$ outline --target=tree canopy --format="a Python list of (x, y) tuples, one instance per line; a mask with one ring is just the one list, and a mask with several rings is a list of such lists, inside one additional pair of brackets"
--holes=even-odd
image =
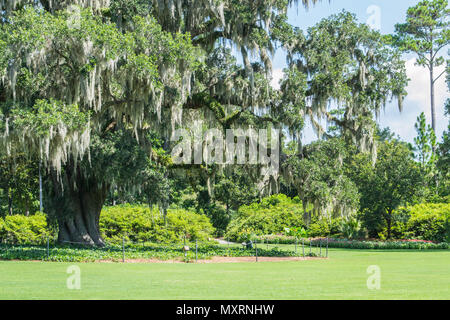
[(416, 5), (408, 9), (406, 17), (406, 22), (395, 26), (396, 30), (394, 37), (394, 41), (404, 52), (413, 52), (418, 56), (417, 60), (417, 64), (423, 67), (427, 67), (430, 75), (432, 127), (436, 132), (435, 91), (435, 84), (438, 79), (444, 75), (445, 71), (439, 74), (435, 74), (435, 68), (444, 64), (445, 60), (444, 56), (440, 55), (441, 51), (450, 44), (450, 34), (449, 23), (450, 9), (448, 9), (448, 0), (423, 0)]
[[(157, 205), (164, 216), (171, 202), (194, 208), (212, 217), (215, 227), (225, 225), (238, 208), (279, 190), (281, 182), (295, 190), (305, 206), (305, 217), (349, 215), (358, 209), (360, 187), (348, 175), (348, 163), (355, 154), (371, 155), (367, 165), (377, 169), (377, 116), (390, 100), (397, 99), (400, 110), (408, 81), (400, 50), (386, 37), (359, 22), (353, 14), (344, 11), (321, 21), (304, 32), (288, 24), (287, 9), (293, 4), (307, 6), (317, 1), (272, 0), (268, 1), (235, 0), (153, 1), (148, 0), (44, 1), (1, 1), (2, 21), (0, 31), (0, 121), (1, 142), (7, 156), (25, 156), (32, 161), (43, 163), (46, 197), (45, 210), (58, 221), (60, 241), (104, 245), (98, 230), (100, 212), (105, 201), (123, 200), (130, 196), (153, 207)], [(184, 129), (194, 140), (191, 151), (203, 154), (208, 145), (203, 138), (210, 127), (224, 137), (228, 129), (280, 131), (280, 137), (269, 134), (270, 145), (280, 145), (280, 161), (272, 172), (262, 163), (228, 164), (204, 161), (188, 165), (175, 163), (170, 153), (180, 140), (175, 134), (177, 129)], [(271, 87), (271, 56), (279, 45), (288, 52), (288, 64), (278, 90)], [(306, 121), (311, 121), (321, 140), (308, 146), (302, 146), (302, 131)], [(394, 151), (396, 161), (407, 154), (403, 149)], [(323, 119), (334, 129), (326, 131), (323, 125)], [(246, 136), (245, 147), (255, 142)], [(259, 148), (268, 146), (257, 141)], [(240, 61), (233, 52), (239, 52)]]

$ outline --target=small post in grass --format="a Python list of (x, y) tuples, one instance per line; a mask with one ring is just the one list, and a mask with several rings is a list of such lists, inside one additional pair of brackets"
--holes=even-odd
[(198, 260), (198, 241), (196, 240), (195, 254), (196, 264)]
[(328, 238), (327, 236), (326, 249), (326, 256), (328, 259)]
[(49, 238), (47, 235), (47, 260), (49, 260)]
[(255, 252), (256, 262), (258, 262), (258, 255), (257, 244), (257, 240), (255, 240)]
[(304, 240), (302, 237), (302, 252), (304, 258), (305, 256), (305, 251), (304, 244)]
[(320, 257), (322, 257), (322, 241), (320, 238)]
[(122, 247), (123, 251), (122, 249), (123, 253), (123, 259), (122, 259), (124, 263), (125, 261), (125, 238), (123, 237)]
[(311, 239), (309, 239), (310, 245), (310, 255), (311, 257), (312, 249), (312, 243)]

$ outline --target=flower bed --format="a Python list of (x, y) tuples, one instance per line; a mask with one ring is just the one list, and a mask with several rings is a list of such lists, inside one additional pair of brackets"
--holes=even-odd
[[(382, 241), (370, 240), (364, 241), (332, 238), (328, 238), (328, 248), (343, 248), (366, 249), (450, 249), (450, 243), (434, 243), (430, 241), (422, 240), (402, 240)], [(297, 243), (301, 244), (302, 242), (309, 245), (310, 240), (314, 246), (320, 245), (321, 241), (323, 246), (327, 243), (327, 238), (303, 239), (298, 239), (292, 236), (276, 235), (269, 235), (265, 236), (258, 236), (253, 239), (260, 243), (279, 244), (293, 244)]]
[[(418, 250), (431, 249), (449, 249), (450, 247), (449, 243), (433, 243), (428, 241), (416, 240), (404, 240), (396, 241), (398, 240), (388, 241), (360, 241), (341, 239), (328, 239), (328, 247), (333, 248), (343, 248), (366, 249), (414, 249)], [(320, 241), (324, 242), (327, 239), (316, 239), (311, 242), (316, 245)]]

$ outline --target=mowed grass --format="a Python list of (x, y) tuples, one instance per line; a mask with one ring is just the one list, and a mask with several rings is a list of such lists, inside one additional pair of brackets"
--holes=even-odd
[[(289, 262), (227, 263), (219, 264), (174, 264), (70, 263), (0, 261), (0, 299), (183, 299), (187, 300), (196, 299), (450, 299), (450, 252), (433, 250), (425, 251), (404, 250), (400, 251), (389, 250), (381, 251), (338, 249), (330, 249), (330, 259)], [(81, 290), (68, 290), (66, 283), (68, 277), (67, 268), (73, 264), (81, 268)], [(380, 266), (381, 273), (381, 290), (368, 290), (367, 285), (367, 268), (372, 265)]]

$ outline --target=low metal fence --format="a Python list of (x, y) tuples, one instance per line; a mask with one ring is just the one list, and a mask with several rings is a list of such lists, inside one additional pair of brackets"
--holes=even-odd
[(253, 257), (257, 263), (259, 258), (269, 256), (275, 256), (274, 252), (280, 254), (279, 251), (290, 251), (291, 256), (328, 258), (329, 253), (328, 246), (328, 239), (317, 241), (312, 241), (309, 239), (297, 239), (294, 244), (289, 244), (273, 243), (269, 241), (262, 240), (250, 241), (242, 243), (238, 243), (225, 240), (203, 241), (196, 240), (192, 241), (185, 239), (179, 242), (165, 243), (150, 241), (133, 241), (129, 240), (124, 237), (120, 243), (107, 243), (103, 246), (90, 246), (85, 243), (66, 241), (59, 242), (54, 238), (47, 237), (38, 244), (16, 244), (3, 241), (0, 245), (1, 250), (0, 255), (0, 260), (3, 252), (7, 258), (9, 252), (13, 252), (27, 251), (27, 258), (31, 257), (34, 260), (49, 260), (62, 250), (69, 248), (73, 249), (94, 250), (106, 253), (113, 253), (116, 259), (121, 252), (121, 261), (126, 262), (131, 253), (151, 251), (156, 252), (171, 252), (179, 253), (179, 257), (189, 258), (197, 263), (200, 256), (205, 253), (208, 249), (220, 248), (225, 256), (230, 256), (231, 251), (239, 253), (239, 249), (243, 251), (242, 256)]

